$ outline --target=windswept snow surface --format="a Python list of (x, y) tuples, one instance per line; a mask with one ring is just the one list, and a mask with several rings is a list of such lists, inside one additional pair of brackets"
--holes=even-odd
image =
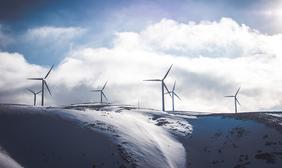
[(132, 167), (169, 168), (181, 168), (186, 167), (186, 154), (184, 146), (179, 140), (179, 136), (185, 137), (192, 133), (192, 126), (185, 120), (178, 116), (174, 116), (169, 113), (147, 109), (140, 109), (130, 106), (113, 105), (107, 104), (103, 105), (95, 104), (80, 104), (63, 107), (36, 107), (20, 105), (2, 105), (1, 111), (7, 113), (28, 114), (34, 116), (33, 114), (41, 114), (40, 116), (44, 117), (45, 115), (66, 120), (73, 121), (70, 123), (78, 123), (81, 127), (86, 129), (100, 132), (110, 137), (117, 146), (120, 154), (124, 161), (128, 162)]
[(0, 167), (3, 168), (24, 168), (20, 165), (8, 155), (5, 151), (1, 150), (1, 146), (0, 149)]
[[(108, 133), (116, 139), (126, 152), (127, 157), (137, 163), (137, 166), (144, 167), (160, 167), (164, 168), (169, 167), (173, 168), (176, 167), (178, 168), (185, 167), (186, 158), (185, 149), (181, 143), (176, 140), (170, 131), (174, 131), (179, 133), (184, 136), (189, 135), (192, 131), (192, 126), (186, 121), (179, 121), (166, 113), (160, 112), (151, 112), (134, 109), (128, 110), (118, 106), (105, 106), (96, 110), (92, 107), (87, 108), (72, 106), (79, 110), (60, 110), (54, 109), (54, 111), (63, 116), (67, 116), (80, 121), (85, 126)], [(153, 116), (153, 115), (157, 114), (163, 117), (154, 120)]]
[(280, 124), (278, 125), (282, 126), (282, 113), (280, 112), (277, 112), (273, 113), (263, 113), (270, 116), (272, 116), (272, 118), (268, 119), (275, 123)]
[(275, 117), (277, 117), (282, 118), (282, 113), (274, 114), (276, 113), (269, 113), (267, 114)]

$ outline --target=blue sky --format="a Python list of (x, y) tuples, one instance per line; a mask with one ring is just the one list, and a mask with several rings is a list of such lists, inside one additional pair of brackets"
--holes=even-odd
[[(29, 62), (45, 65), (57, 63), (63, 59), (65, 55), (71, 47), (85, 45), (95, 47), (107, 46), (112, 46), (112, 40), (116, 32), (131, 31), (140, 31), (150, 24), (155, 23), (164, 18), (171, 19), (182, 22), (194, 21), (197, 22), (204, 20), (217, 21), (224, 17), (229, 17), (242, 24), (245, 24), (264, 33), (273, 34), (279, 32), (279, 29), (272, 24), (266, 23), (274, 17), (262, 15), (260, 12), (265, 10), (275, 3), (275, 1), (257, 0), (212, 0), (178, 0), (174, 1), (166, 0), (108, 0), (102, 1), (84, 0), (76, 1), (60, 0), (56, 1), (52, 0), (40, 0), (42, 1), (28, 0), (23, 1), (17, 0), (5, 0), (0, 2), (0, 23), (3, 31), (10, 36), (14, 40), (8, 45), (0, 45), (2, 50), (12, 52), (18, 52), (23, 53)], [(50, 43), (40, 44), (35, 40), (27, 40), (22, 37), (28, 30), (42, 26), (63, 27), (79, 27), (88, 30), (80, 36), (71, 40), (70, 44), (60, 45), (56, 47), (56, 43)]]

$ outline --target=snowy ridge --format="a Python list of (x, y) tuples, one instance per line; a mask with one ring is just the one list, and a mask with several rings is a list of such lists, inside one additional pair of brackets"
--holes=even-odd
[(274, 113), (263, 113), (272, 117), (270, 120), (272, 120), (272, 122), (275, 122), (279, 124), (280, 125), (282, 125), (282, 120), (281, 122), (282, 117), (282, 113), (281, 112), (278, 112)]
[(267, 113), (265, 114), (270, 115), (276, 117), (282, 118), (282, 113), (274, 114), (276, 113)]
[[(98, 110), (87, 108), (83, 110), (67, 110), (55, 109), (51, 110), (63, 117), (71, 118), (80, 121), (85, 126), (105, 132), (117, 139), (119, 143), (125, 150), (129, 159), (134, 160), (139, 167), (160, 167), (164, 168), (185, 167), (185, 150), (182, 144), (175, 139), (167, 130), (166, 128), (173, 129), (173, 124), (169, 125), (165, 125), (162, 127), (151, 120), (151, 116), (145, 112), (130, 110), (126, 110), (120, 107), (114, 107), (106, 106)], [(187, 134), (191, 131), (191, 127), (186, 124), (180, 132)], [(178, 130), (180, 127), (183, 123), (179, 122), (178, 125)], [(176, 122), (173, 123), (177, 126)], [(170, 118), (169, 121), (173, 121)], [(187, 131), (183, 130), (187, 128)]]

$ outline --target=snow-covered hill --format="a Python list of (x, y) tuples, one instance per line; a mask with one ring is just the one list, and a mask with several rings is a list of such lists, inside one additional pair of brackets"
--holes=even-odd
[(0, 109), (0, 143), (1, 149), (0, 158), (0, 167), (38, 167), (42, 168), (47, 167), (147, 167), (153, 168), (209, 167), (281, 167), (282, 161), (282, 119), (279, 113), (246, 113), (237, 115), (229, 114), (202, 114), (187, 112), (165, 112), (149, 109), (138, 109), (132, 106), (104, 104), (79, 104), (62, 107), (36, 107), (21, 105), (15, 105), (1, 104)]

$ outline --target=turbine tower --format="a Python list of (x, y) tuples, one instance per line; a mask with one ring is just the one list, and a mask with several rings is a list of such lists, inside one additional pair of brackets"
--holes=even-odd
[(41, 90), (42, 94), (40, 95), (42, 95), (41, 102), (41, 106), (44, 106), (44, 93), (45, 85), (50, 95), (52, 96), (51, 92), (47, 84), (46, 80), (54, 66), (53, 64), (52, 66), (44, 78), (28, 78), (28, 80), (41, 80), (42, 84), (42, 86)]
[(237, 102), (240, 106), (240, 103), (237, 98), (237, 96), (240, 90), (240, 87), (235, 94), (236, 95), (228, 96), (224, 96), (226, 97), (230, 97), (234, 98), (235, 111), (235, 115), (238, 111), (237, 108)]
[(164, 89), (168, 90), (166, 91), (169, 92), (169, 91), (164, 81), (168, 75), (173, 65), (173, 63), (168, 70), (167, 72), (162, 79), (153, 79), (143, 80), (146, 81), (161, 82), (161, 89), (162, 103), (162, 111), (165, 111), (165, 104), (164, 93)]
[(38, 95), (41, 91), (41, 90), (37, 92), (34, 91), (30, 89), (26, 89), (29, 91), (32, 93), (33, 93), (34, 97), (34, 106), (36, 106), (36, 101), (37, 93)]
[(165, 94), (170, 94), (171, 95), (172, 103), (172, 111), (174, 112), (175, 111), (174, 100), (174, 96), (176, 96), (180, 101), (181, 99), (175, 92), (176, 81), (175, 80), (173, 87), (173, 89)]
[(105, 83), (102, 88), (103, 89), (91, 90), (91, 92), (100, 92), (100, 102), (102, 105), (103, 101), (103, 97), (107, 100), (108, 100), (106, 96), (103, 91), (104, 90), (106, 86), (108, 81), (106, 82)]

